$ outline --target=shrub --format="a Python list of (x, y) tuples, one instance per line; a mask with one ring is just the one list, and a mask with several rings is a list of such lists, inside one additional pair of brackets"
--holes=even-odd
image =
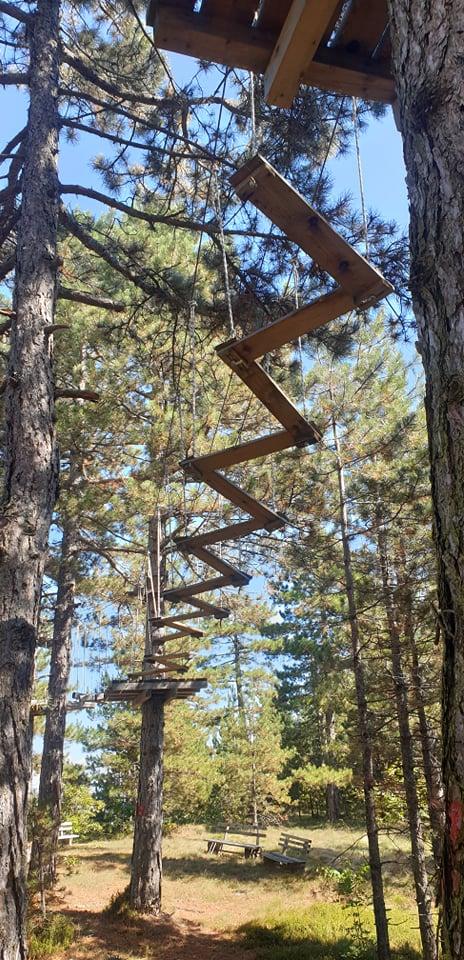
[(62, 914), (51, 914), (44, 919), (31, 924), (29, 936), (29, 960), (41, 960), (50, 956), (58, 950), (68, 948), (74, 941), (77, 932), (75, 924)]

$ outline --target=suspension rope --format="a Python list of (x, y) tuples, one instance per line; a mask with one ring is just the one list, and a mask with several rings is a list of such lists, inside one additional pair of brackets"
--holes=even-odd
[(365, 256), (369, 259), (369, 248), (368, 221), (365, 197), (364, 180), (360, 144), (358, 110), (356, 97), (352, 97), (353, 124), (357, 163), (357, 167), (362, 215), (365, 246)]
[(191, 441), (192, 455), (195, 456), (195, 436), (196, 414), (197, 397), (196, 370), (196, 350), (195, 337), (196, 301), (192, 299), (190, 303), (189, 324), (191, 359), (191, 377), (192, 399), (192, 439)]
[(227, 306), (229, 325), (229, 332), (231, 336), (235, 336), (235, 327), (228, 267), (223, 218), (219, 182), (216, 168), (213, 173), (214, 192), (217, 221), (218, 221), (220, 242), (222, 257), (224, 282)]
[(257, 151), (259, 146), (258, 141), (256, 119), (255, 88), (255, 75), (251, 70), (249, 74), (250, 84), (250, 112), (251, 128), (250, 151), (254, 155)]

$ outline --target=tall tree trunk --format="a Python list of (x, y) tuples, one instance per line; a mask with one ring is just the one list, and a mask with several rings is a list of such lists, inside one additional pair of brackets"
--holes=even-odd
[(401, 545), (400, 552), (399, 578), (401, 582), (400, 599), (402, 610), (404, 635), (408, 646), (410, 661), (410, 678), (419, 725), (419, 731), (427, 795), (429, 816), (432, 833), (432, 844), (437, 871), (441, 868), (443, 837), (445, 820), (443, 786), (440, 763), (440, 753), (438, 739), (434, 732), (426, 711), (423, 674), (417, 648), (415, 635), (412, 593), (408, 584), (404, 549)]
[(464, 277), (462, 269), (464, 254), (464, 164), (462, 39), (464, 28), (464, 0), (389, 0), (393, 59), (399, 104), (398, 119), (402, 133), (410, 205), (411, 287), (426, 382), (426, 407), (430, 454), (435, 537), (438, 562), (438, 588), (440, 624), (444, 642), (443, 704), (443, 772), (446, 814), (442, 876), (443, 932), (449, 958), (461, 958), (464, 952), (464, 496)]
[[(152, 696), (142, 704), (142, 717), (139, 776), (131, 869), (130, 900), (133, 907), (140, 912), (160, 915), (162, 899), (162, 837), (163, 815), (164, 749), (164, 696)], [(161, 559), (161, 531), (159, 516), (150, 521), (149, 534), (149, 575), (147, 579), (147, 605), (146, 656), (150, 657), (161, 649), (159, 634), (151, 626), (151, 618), (161, 615), (162, 609), (160, 598), (165, 587), (165, 571)]]
[(246, 727), (246, 719), (245, 704), (243, 688), (243, 676), (241, 660), (241, 650), (240, 639), (235, 633), (232, 637), (234, 668), (234, 678), (238, 711), (241, 718)]
[(29, 719), (40, 592), (53, 506), (56, 498), (58, 466), (54, 434), (54, 394), (50, 328), (54, 320), (57, 273), (56, 251), (59, 196), (57, 169), (58, 136), (59, 0), (39, 0), (29, 28), (30, 46), (30, 99), (22, 189), (22, 203), (18, 233), (15, 296), (15, 315), (12, 320), (5, 400), (5, 481), (0, 523), (0, 779), (0, 960), (17, 960), (26, 956), (25, 933), (26, 814), (31, 752), (30, 723)]
[[(47, 882), (53, 882), (56, 878), (56, 858), (61, 810), (63, 761), (66, 724), (66, 711), (67, 695), (71, 665), (72, 643), (72, 628), (74, 611), (76, 566), (77, 553), (75, 539), (75, 532), (70, 521), (65, 520), (62, 539), (52, 640), (50, 675), (48, 687), (48, 702), (45, 725), (38, 797), (39, 806), (48, 813), (52, 826), (47, 852), (50, 860), (44, 866)], [(35, 862), (34, 849), (31, 862)]]
[(362, 650), (352, 567), (344, 470), (336, 423), (333, 418), (332, 427), (335, 447), (339, 494), (340, 514), (340, 526), (343, 550), (345, 586), (348, 605), (357, 705), (358, 728), (362, 755), (363, 779), (366, 825), (368, 840), (370, 869), (377, 940), (378, 960), (387, 960), (390, 956), (389, 935), (383, 885), (382, 866), (380, 854), (374, 791), (375, 784), (373, 751), (366, 694), (365, 671), (362, 655)]
[(377, 536), (384, 604), (386, 610), (398, 726), (399, 730), (402, 767), (411, 844), (412, 862), (422, 948), (424, 960), (436, 960), (437, 953), (430, 892), (426, 866), (426, 860), (416, 781), (415, 760), (409, 718), (409, 709), (406, 680), (403, 669), (400, 634), (392, 593), (390, 580), (387, 535), (380, 510), (377, 508)]

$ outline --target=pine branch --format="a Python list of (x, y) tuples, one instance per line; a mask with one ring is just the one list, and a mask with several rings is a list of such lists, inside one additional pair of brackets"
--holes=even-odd
[(59, 399), (63, 398), (70, 399), (80, 399), (93, 402), (98, 402), (100, 399), (100, 395), (93, 391), (81, 389), (63, 388), (55, 388), (55, 399)]
[(125, 312), (127, 308), (126, 304), (106, 298), (97, 296), (80, 291), (72, 290), (60, 284), (58, 294), (60, 299), (76, 302), (120, 313)]
[[(62, 118), (61, 123), (62, 126), (94, 135), (101, 139), (105, 139), (116, 145), (121, 145), (136, 149), (142, 150), (147, 153), (159, 153), (165, 155), (174, 160), (184, 161), (187, 160), (204, 160), (208, 157), (203, 153), (194, 153), (190, 151), (182, 152), (141, 141), (125, 138), (117, 134), (112, 134), (97, 127), (81, 123), (79, 121), (68, 118)], [(228, 165), (235, 170), (235, 165), (231, 161)], [(197, 149), (203, 149), (198, 144)]]
[(12, 72), (7, 71), (0, 73), (0, 86), (19, 85), (17, 86), (25, 85), (29, 85), (29, 77), (28, 73)]
[(151, 226), (162, 224), (173, 228), (186, 229), (195, 232), (204, 232), (210, 235), (217, 233), (217, 228), (208, 223), (204, 225), (199, 221), (188, 219), (183, 219), (166, 215), (160, 215), (148, 213), (136, 207), (126, 204), (96, 190), (75, 184), (60, 184), (60, 190), (62, 194), (72, 194), (89, 198), (115, 209), (130, 217), (145, 221)]
[(0, 0), (0, 12), (12, 18), (24, 23), (29, 23), (31, 19), (31, 15), (27, 13), (13, 3), (9, 2), (5, 2), (5, 0)]
[(69, 51), (62, 49), (61, 56), (61, 60), (80, 74), (83, 78), (95, 86), (107, 93), (116, 100), (123, 100), (130, 103), (138, 104), (142, 104), (147, 106), (158, 107), (168, 102), (165, 98), (161, 98), (145, 95), (139, 92), (135, 93), (124, 89), (113, 83), (101, 76), (81, 59), (70, 53)]

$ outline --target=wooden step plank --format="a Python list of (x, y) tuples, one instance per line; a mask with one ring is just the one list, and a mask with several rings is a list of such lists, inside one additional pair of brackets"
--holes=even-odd
[(211, 473), (204, 476), (204, 482), (231, 502), (242, 509), (256, 519), (262, 521), (264, 525), (275, 520), (281, 521), (281, 516), (266, 506), (244, 491), (231, 481), (216, 471), (212, 471)]
[(203, 0), (201, 11), (202, 15), (210, 17), (220, 17), (234, 22), (251, 26), (253, 23), (255, 12), (258, 4), (256, 0)]
[[(229, 586), (244, 586), (248, 584), (252, 578), (246, 574), (235, 578), (222, 576), (208, 580), (202, 581), (179, 588), (169, 590), (164, 592), (163, 596), (166, 601), (179, 601), (198, 594), (209, 592)], [(163, 642), (170, 639), (174, 639), (175, 635), (163, 638)]]
[(191, 546), (180, 548), (183, 552), (188, 552), (197, 557), (200, 561), (226, 576), (242, 575), (243, 572), (227, 561), (201, 546), (195, 545), (193, 547)]
[[(263, 527), (261, 520), (249, 520), (234, 524), (196, 536), (188, 537), (176, 540), (176, 544), (181, 550), (183, 545), (204, 546), (240, 539), (256, 531), (265, 529), (269, 531), (269, 526)], [(279, 529), (286, 525), (286, 521), (282, 518), (277, 527), (277, 521), (273, 524), (272, 529)]]
[(203, 612), (210, 614), (217, 619), (224, 619), (230, 617), (230, 610), (226, 608), (220, 607), (202, 599), (196, 598), (191, 598), (187, 601), (189, 605), (193, 606)]
[(152, 663), (159, 662), (168, 665), (176, 661), (180, 660), (184, 660), (190, 656), (188, 652), (172, 652), (167, 654), (151, 654), (147, 655), (143, 658), (143, 662)]
[(392, 292), (393, 288), (373, 266), (333, 229), (329, 224), (262, 156), (258, 155), (245, 163), (231, 178), (231, 182), (242, 201), (249, 200), (307, 254), (324, 270), (330, 274), (344, 290), (352, 294), (356, 303), (363, 304), (367, 298), (371, 301), (373, 297), (378, 299)]
[(325, 324), (351, 311), (355, 307), (352, 295), (338, 288), (333, 292), (325, 295), (316, 301), (300, 308), (240, 340), (231, 340), (217, 348), (219, 353), (221, 348), (233, 345), (234, 351), (248, 362), (275, 350), (282, 346), (292, 342)]
[(189, 636), (200, 638), (204, 636), (204, 631), (188, 623), (184, 623), (175, 619), (170, 625), (179, 632)]
[(182, 614), (162, 617), (154, 617), (149, 619), (154, 626), (160, 627), (165, 626), (176, 626), (181, 621), (187, 621), (190, 619), (195, 618), (199, 619), (213, 616), (213, 612), (207, 613), (201, 613), (190, 612)]
[(264, 76), (264, 95), (268, 104), (283, 107), (290, 107), (302, 81), (305, 70), (311, 62), (329, 26), (342, 6), (342, 0), (293, 0), (275, 46)]
[(353, 0), (346, 16), (342, 20), (341, 26), (334, 39), (334, 49), (342, 48), (348, 52), (367, 57), (372, 57), (376, 51), (375, 59), (390, 62), (391, 50), (389, 35), (389, 17), (387, 0), (371, 0), (368, 4), (363, 0)]
[[(201, 457), (191, 458), (181, 463), (184, 468), (188, 468), (190, 472), (195, 471), (201, 476), (205, 473), (211, 472), (211, 470), (221, 469), (269, 455), (295, 446), (295, 436), (288, 431), (284, 430), (232, 447), (210, 454)], [(308, 431), (308, 443), (313, 442), (313, 431), (311, 427)]]
[[(233, 346), (224, 347), (220, 346), (215, 349), (221, 358), (240, 378), (263, 404), (282, 425), (285, 429), (293, 434), (295, 440), (295, 444), (311, 442), (316, 443), (321, 439), (321, 435), (314, 424), (308, 422), (299, 412), (296, 407), (274, 380), (270, 377), (257, 361), (245, 362), (238, 352), (237, 354)], [(306, 439), (312, 430), (312, 441)], [(299, 440), (303, 437), (304, 441)]]

